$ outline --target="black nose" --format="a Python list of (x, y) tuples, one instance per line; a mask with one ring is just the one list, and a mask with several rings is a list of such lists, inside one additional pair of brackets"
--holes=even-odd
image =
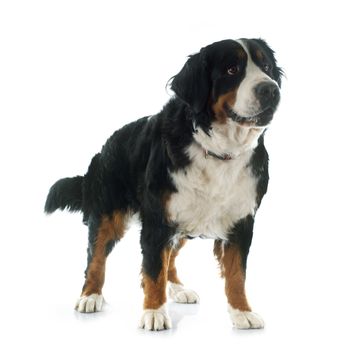
[(255, 88), (255, 93), (257, 98), (260, 102), (262, 108), (272, 107), (276, 107), (279, 101), (280, 97), (279, 89), (277, 85), (273, 83), (269, 82), (260, 82)]

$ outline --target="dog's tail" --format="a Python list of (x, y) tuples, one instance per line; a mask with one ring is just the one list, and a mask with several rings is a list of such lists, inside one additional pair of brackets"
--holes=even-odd
[(60, 209), (62, 210), (67, 209), (72, 212), (78, 211), (82, 211), (83, 199), (82, 189), (83, 181), (83, 176), (77, 176), (70, 178), (64, 178), (59, 180), (51, 187), (46, 200), (44, 211), (48, 214), (52, 214), (55, 210)]

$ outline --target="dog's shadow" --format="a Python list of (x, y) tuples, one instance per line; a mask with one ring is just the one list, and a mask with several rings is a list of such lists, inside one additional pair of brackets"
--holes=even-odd
[(179, 324), (184, 317), (189, 316), (193, 316), (197, 314), (198, 314), (199, 309), (199, 305), (198, 303), (194, 304), (182, 304), (180, 303), (172, 302), (168, 304), (168, 309), (170, 317), (172, 321), (172, 324), (173, 330), (177, 329)]
[[(188, 316), (193, 316), (198, 314), (199, 310), (199, 304), (184, 304), (173, 302), (169, 302), (167, 305), (168, 310), (172, 323), (172, 328), (161, 332), (164, 336), (172, 334), (177, 330), (178, 326), (183, 319)], [(94, 313), (81, 313), (74, 310), (74, 315), (77, 320), (84, 322), (93, 322), (97, 320), (104, 319), (107, 314), (111, 314), (113, 309), (109, 304), (105, 302), (103, 311)], [(160, 334), (157, 332), (147, 332), (143, 329), (139, 329), (139, 333), (148, 334), (150, 335), (155, 333)]]

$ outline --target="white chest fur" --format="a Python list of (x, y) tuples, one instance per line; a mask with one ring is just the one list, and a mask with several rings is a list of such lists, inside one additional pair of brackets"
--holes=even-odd
[[(207, 238), (226, 239), (229, 231), (236, 222), (250, 214), (254, 214), (256, 205), (256, 188), (257, 180), (253, 175), (248, 164), (256, 144), (257, 137), (262, 133), (262, 129), (253, 137), (249, 136), (249, 145), (244, 143), (230, 149), (234, 149), (235, 159), (224, 161), (211, 157), (205, 158), (202, 149), (198, 144), (194, 143), (188, 148), (188, 154), (192, 162), (189, 167), (171, 174), (172, 179), (178, 191), (171, 196), (167, 209), (171, 220), (178, 225), (179, 234), (195, 237), (199, 236)], [(199, 132), (196, 136), (201, 144), (205, 143), (207, 137)], [(215, 130), (211, 140), (218, 140)], [(216, 153), (221, 149), (215, 149)], [(255, 140), (251, 144), (251, 139)], [(217, 146), (221, 145), (220, 141)]]

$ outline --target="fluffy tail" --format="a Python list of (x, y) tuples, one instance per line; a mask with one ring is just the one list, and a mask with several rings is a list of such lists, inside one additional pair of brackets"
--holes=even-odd
[(44, 210), (48, 214), (52, 214), (55, 210), (60, 209), (62, 210), (67, 209), (73, 212), (82, 210), (82, 190), (83, 176), (78, 176), (71, 178), (64, 178), (57, 181), (51, 188), (47, 197)]

